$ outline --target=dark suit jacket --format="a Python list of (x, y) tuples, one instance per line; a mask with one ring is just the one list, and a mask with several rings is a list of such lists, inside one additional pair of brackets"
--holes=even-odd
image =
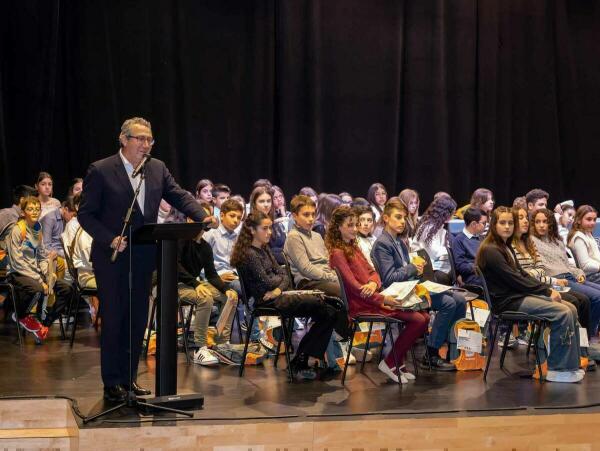
[[(112, 251), (110, 245), (113, 239), (121, 233), (123, 220), (134, 194), (131, 184), (119, 153), (92, 163), (85, 178), (82, 200), (78, 213), (79, 224), (93, 237), (92, 254), (92, 261), (108, 259)], [(162, 161), (152, 158), (145, 166), (145, 191), (144, 214), (137, 207), (132, 216), (132, 230), (134, 231), (147, 223), (156, 223), (160, 201), (163, 198), (173, 206), (196, 221), (202, 221), (206, 216), (204, 211), (193, 197), (178, 185)], [(122, 252), (119, 259), (123, 258)]]
[(400, 250), (391, 235), (384, 230), (380, 236), (375, 242), (371, 251), (371, 258), (381, 278), (383, 287), (387, 287), (394, 282), (399, 282), (406, 281), (417, 278), (417, 267), (410, 263), (408, 250), (402, 241), (400, 241)]

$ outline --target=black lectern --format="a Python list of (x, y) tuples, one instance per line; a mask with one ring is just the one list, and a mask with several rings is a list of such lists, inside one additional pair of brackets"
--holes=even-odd
[(157, 244), (157, 268), (158, 272), (157, 303), (157, 330), (156, 379), (155, 392), (156, 396), (162, 396), (175, 395), (177, 391), (177, 320), (178, 304), (177, 281), (177, 241), (194, 239), (207, 225), (200, 223), (194, 223), (172, 224), (147, 224), (137, 230), (134, 234), (133, 244)]

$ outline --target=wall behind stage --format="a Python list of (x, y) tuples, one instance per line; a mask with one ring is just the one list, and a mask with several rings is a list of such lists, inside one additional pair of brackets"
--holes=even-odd
[(599, 204), (600, 138), (600, 2), (589, 0), (413, 0), (325, 0), (159, 1), (21, 0), (0, 5), (0, 193), (3, 206), (9, 203), (9, 187), (19, 183), (32, 183), (39, 169), (54, 173), (58, 196), (62, 196), (71, 177), (83, 175), (90, 162), (115, 152), (119, 127), (125, 118), (139, 114), (151, 120), (157, 142), (153, 154), (165, 161), (181, 184), (190, 190), (203, 177), (225, 182), (246, 196), (254, 179), (267, 176), (291, 194), (306, 184), (327, 192), (347, 191), (364, 196), (371, 181), (382, 181), (393, 195), (406, 186), (417, 187), (426, 203), (437, 190), (449, 191), (461, 205), (478, 185), (492, 188), (501, 204), (533, 187), (547, 188), (555, 201), (567, 198)]

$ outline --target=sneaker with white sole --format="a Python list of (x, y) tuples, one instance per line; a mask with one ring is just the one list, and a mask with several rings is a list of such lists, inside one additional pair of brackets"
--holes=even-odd
[(415, 380), (416, 378), (417, 377), (413, 374), (407, 371), (406, 367), (407, 366), (403, 365), (399, 367), (399, 369), (402, 375), (408, 380)]
[(193, 356), (193, 362), (205, 366), (215, 365), (219, 363), (219, 359), (206, 347), (202, 347), (195, 352)]
[(582, 371), (560, 371), (548, 370), (546, 377), (547, 381), (555, 382), (568, 383), (576, 383), (581, 381), (584, 377), (585, 373)]
[[(397, 383), (399, 382), (399, 377), (390, 369), (384, 359), (378, 364), (378, 369), (381, 371), (393, 381)], [(402, 374), (400, 374), (400, 381), (403, 385), (408, 383), (408, 379)]]

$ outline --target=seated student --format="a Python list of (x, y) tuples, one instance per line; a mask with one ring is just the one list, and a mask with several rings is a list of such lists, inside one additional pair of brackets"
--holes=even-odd
[(393, 381), (405, 383), (415, 378), (414, 374), (408, 372), (404, 364), (405, 356), (417, 339), (425, 333), (429, 320), (429, 315), (425, 312), (416, 312), (393, 309), (399, 306), (399, 302), (392, 296), (384, 296), (378, 292), (382, 287), (381, 279), (375, 270), (368, 262), (356, 244), (357, 222), (356, 211), (348, 206), (340, 206), (334, 210), (331, 222), (327, 231), (326, 244), (330, 254), (330, 263), (333, 268), (339, 269), (348, 299), (350, 317), (354, 317), (363, 314), (375, 314), (395, 317), (407, 323), (401, 334), (397, 337), (393, 345), (401, 374), (395, 372), (394, 352), (390, 352), (379, 364), (379, 369)]
[(514, 199), (512, 206), (514, 208), (522, 208), (527, 210), (527, 202), (525, 196), (519, 196)]
[(213, 211), (213, 215), (219, 219), (221, 205), (230, 198), (231, 194), (231, 189), (227, 185), (219, 183), (215, 185), (212, 191), (212, 196), (214, 208)]
[(202, 179), (198, 181), (196, 186), (195, 197), (200, 202), (212, 203), (213, 199), (212, 190), (213, 192), (214, 185), (212, 181), (208, 179)]
[(40, 219), (42, 229), (44, 245), (47, 251), (54, 251), (57, 255), (57, 274), (59, 274), (59, 278), (63, 278), (65, 271), (64, 252), (60, 238), (65, 229), (66, 224), (76, 215), (76, 211), (72, 197), (68, 197), (59, 208), (53, 210)]
[[(385, 226), (384, 231), (375, 243), (372, 252), (372, 258), (379, 272), (384, 288), (395, 282), (401, 282), (416, 279), (423, 273), (423, 265), (418, 265), (411, 263), (407, 247), (402, 237), (407, 233), (406, 224), (407, 210), (401, 202), (395, 201), (389, 201), (384, 210), (383, 219)], [(445, 362), (439, 355), (439, 349), (447, 340), (451, 328), (458, 319), (464, 318), (466, 310), (466, 300), (461, 294), (450, 292), (431, 295), (432, 308), (436, 313), (428, 343), (429, 362), (424, 357), (423, 366), (428, 368), (431, 363), (432, 369), (443, 371), (451, 371), (455, 369), (455, 365)]]
[(534, 211), (539, 209), (546, 208), (548, 203), (549, 195), (546, 191), (537, 188), (528, 192), (525, 196), (525, 200), (527, 204), (527, 211), (530, 216)]
[(333, 210), (342, 204), (341, 198), (336, 194), (327, 194), (323, 193), (319, 196), (319, 200), (317, 204), (317, 218), (313, 230), (320, 234), (324, 238)]
[[(8, 279), (15, 287), (17, 298), (17, 310), (14, 317), (24, 329), (34, 334), (38, 340), (44, 340), (48, 333), (48, 328), (65, 308), (72, 297), (72, 287), (63, 280), (54, 280), (54, 292), (57, 298), (41, 323), (40, 322), (43, 312), (44, 298), (49, 292), (49, 285), (53, 284), (48, 273), (48, 261), (57, 255), (53, 252), (47, 253), (43, 243), (41, 226), (38, 221), (41, 210), (41, 203), (37, 197), (26, 197), (22, 201), (20, 206), (24, 216), (13, 226), (7, 243), (9, 260), (8, 271)], [(37, 318), (29, 314), (30, 308), (37, 304)]]
[(371, 259), (371, 250), (377, 238), (372, 235), (375, 227), (373, 210), (369, 207), (356, 207), (355, 209), (358, 217), (357, 230), (357, 243), (359, 248), (371, 266), (373, 266), (373, 263)]
[(375, 222), (376, 224), (379, 220), (386, 203), (388, 199), (387, 191), (382, 183), (373, 183), (369, 188), (367, 195), (367, 199), (370, 204), (375, 216)]
[[(547, 274), (544, 268), (540, 263), (540, 258), (534, 243), (532, 239), (529, 235), (530, 225), (527, 211), (523, 209), (513, 209), (513, 213), (515, 226), (511, 246), (519, 266), (532, 277), (549, 286), (560, 286), (564, 287), (568, 286), (568, 280), (560, 278), (553, 277)], [(562, 299), (572, 304), (576, 307), (579, 320), (583, 327), (589, 330), (590, 320), (590, 299), (584, 294), (574, 291), (571, 293), (560, 293)]]
[(294, 227), (289, 233), (285, 242), (284, 251), (289, 261), (295, 284), (299, 289), (318, 289), (331, 296), (341, 297), (339, 282), (336, 274), (329, 265), (329, 256), (322, 237), (312, 230), (315, 219), (315, 205), (311, 198), (305, 195), (296, 195), (291, 202), (291, 207), (294, 220)]
[(370, 207), (370, 204), (365, 198), (361, 197), (355, 197), (352, 202), (351, 205), (353, 207), (361, 207), (365, 206)]
[(40, 172), (36, 181), (35, 188), (38, 193), (38, 198), (40, 199), (42, 211), (40, 216), (40, 220), (44, 216), (49, 212), (61, 206), (60, 201), (52, 196), (53, 192), (53, 181), (52, 177), (49, 173), (45, 172)]
[(432, 262), (436, 282), (447, 285), (451, 285), (449, 273), (451, 269), (446, 247), (448, 240), (448, 234), (444, 226), (452, 217), (456, 209), (456, 204), (454, 200), (447, 195), (441, 195), (434, 199), (422, 216), (420, 220), (411, 246), (411, 250), (416, 251), (420, 249), (426, 250)]
[(318, 209), (318, 194), (312, 187), (306, 186), (302, 188), (301, 188), (298, 194), (305, 195), (311, 198), (317, 207)]
[(68, 197), (72, 197), (76, 195), (81, 193), (83, 189), (83, 179), (78, 177), (73, 179), (69, 187), (67, 195)]
[[(79, 224), (76, 214), (65, 226), (65, 231), (61, 234), (62, 240), (66, 247), (65, 252), (65, 258), (69, 255), (77, 272), (78, 285), (82, 288), (97, 289), (96, 281), (90, 257), (92, 243), (93, 239)], [(99, 301), (97, 297), (92, 296), (86, 299), (89, 305), (92, 325), (96, 323), (96, 319), (99, 309)], [(80, 194), (76, 194), (73, 198), (73, 206), (77, 212), (81, 199)], [(68, 278), (65, 275), (65, 280), (71, 281), (70, 273)]]
[(14, 188), (12, 193), (13, 203), (11, 207), (0, 209), (0, 269), (5, 269), (8, 264), (8, 257), (6, 252), (7, 246), (7, 241), (12, 227), (22, 215), (20, 204), (23, 199), (29, 196), (35, 196), (36, 192), (34, 188), (26, 185), (19, 185)]
[(231, 253), (239, 234), (236, 230), (240, 223), (245, 208), (236, 200), (230, 199), (221, 204), (220, 221), (220, 225), (215, 229), (208, 230), (204, 233), (203, 238), (211, 247), (213, 252), (215, 269), (223, 281), (238, 293), (241, 291), (234, 268), (230, 263)]
[(275, 224), (280, 224), (283, 229), (284, 233), (287, 235), (290, 230), (292, 226), (293, 221), (291, 221), (291, 214), (286, 208), (286, 200), (283, 191), (279, 186), (273, 185), (272, 187), (273, 199), (274, 221)]
[(302, 338), (296, 349), (296, 354), (291, 363), (293, 372), (298, 379), (316, 379), (316, 373), (308, 364), (309, 357), (322, 358), (330, 340), (333, 330), (336, 313), (335, 309), (326, 303), (318, 296), (311, 295), (287, 294), (286, 290), (290, 289), (291, 283), (284, 268), (277, 263), (269, 247), (273, 223), (271, 217), (258, 209), (248, 216), (242, 227), (239, 238), (236, 243), (231, 258), (231, 263), (240, 270), (249, 296), (254, 298), (258, 306), (273, 306), (286, 314), (301, 317), (310, 317), (314, 322), (308, 331)]
[(507, 207), (498, 207), (493, 212), (491, 217), (490, 232), (481, 245), (475, 262), (483, 272), (490, 293), (493, 311), (500, 313), (508, 310), (532, 314), (545, 319), (550, 323), (550, 353), (547, 360), (548, 368), (546, 380), (558, 382), (577, 382), (583, 379), (585, 372), (579, 369), (580, 361), (579, 339), (576, 309), (570, 304), (562, 301), (559, 293), (530, 276), (520, 268), (510, 244), (513, 238), (515, 227), (512, 210)]
[(406, 234), (409, 239), (413, 238), (415, 233), (419, 218), (419, 210), (420, 200), (418, 192), (412, 189), (405, 189), (400, 192), (398, 196), (400, 200), (405, 206), (407, 210), (408, 214), (406, 222), (407, 234)]
[(593, 236), (593, 232), (596, 226), (597, 212), (594, 207), (587, 205), (582, 205), (577, 210), (571, 230), (568, 235), (568, 246), (573, 252), (579, 267), (585, 272), (586, 278), (592, 282), (600, 283), (600, 251), (597, 243)]
[[(207, 337), (210, 317), (214, 303), (224, 304), (228, 302), (233, 303), (232, 308), (221, 309), (221, 314), (227, 313), (227, 317), (223, 318), (225, 325), (221, 335), (215, 336), (215, 343), (225, 343), (229, 341), (231, 333), (231, 327), (236, 310), (238, 297), (236, 291), (232, 289), (227, 289), (225, 284), (219, 276), (214, 265), (212, 247), (201, 238), (204, 232), (200, 232), (194, 240), (180, 240), (178, 246), (178, 293), (180, 300), (195, 303), (195, 313), (192, 328), (194, 336), (193, 346), (199, 348), (194, 354), (194, 362), (205, 366), (217, 364), (219, 360), (210, 351), (207, 345)], [(202, 271), (204, 271), (205, 280), (198, 280)], [(204, 204), (205, 209), (210, 216), (209, 204)]]
[(353, 198), (351, 194), (347, 192), (341, 192), (339, 195), (340, 198), (343, 204), (347, 205), (351, 205), (353, 202)]
[(532, 217), (532, 223), (530, 228), (532, 239), (544, 269), (548, 275), (557, 279), (566, 279), (572, 293), (582, 293), (589, 298), (591, 305), (590, 325), (588, 329), (588, 335), (591, 341), (597, 342), (597, 331), (600, 320), (600, 284), (586, 280), (585, 273), (570, 262), (567, 256), (566, 248), (559, 236), (557, 224), (554, 214), (549, 209), (541, 209), (536, 211)]
[(456, 272), (461, 278), (464, 283), (470, 285), (476, 285), (480, 286), (481, 282), (475, 271), (475, 258), (481, 242), (480, 236), (484, 231), (488, 222), (488, 215), (478, 208), (469, 207), (463, 215), (465, 226), (462, 231), (451, 240), (451, 245), (453, 253)]
[(275, 219), (275, 213), (273, 203), (273, 191), (271, 186), (258, 186), (253, 189), (250, 198), (250, 213), (260, 211), (270, 216), (271, 220), (273, 221), (270, 245), (271, 250), (276, 259), (279, 264), (284, 264), (285, 262), (282, 255), (283, 249), (286, 239), (286, 230), (283, 224)]
[(560, 204), (560, 214), (555, 215), (557, 221), (558, 229), (558, 233), (560, 237), (566, 245), (569, 232), (571, 227), (573, 223), (576, 210), (571, 200), (566, 202), (571, 202), (570, 204), (566, 203)]
[(470, 201), (470, 203), (464, 206), (457, 210), (456, 215), (457, 218), (462, 219), (465, 211), (469, 208), (477, 208), (481, 210), (488, 216), (493, 209), (494, 203), (493, 195), (492, 191), (486, 188), (477, 188), (472, 194)]

